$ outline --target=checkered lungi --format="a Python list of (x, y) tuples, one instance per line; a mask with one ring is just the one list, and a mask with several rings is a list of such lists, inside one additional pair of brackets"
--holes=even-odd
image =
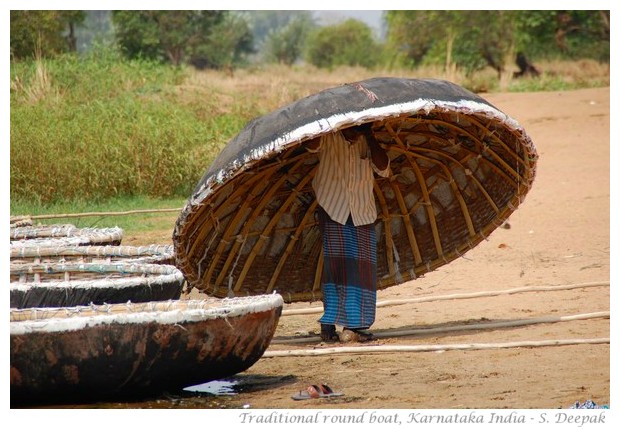
[(322, 277), (322, 285), (324, 313), (319, 322), (323, 324), (333, 324), (353, 329), (368, 328), (374, 323), (376, 310), (376, 235), (374, 225), (354, 226), (350, 216), (345, 226), (332, 220), (320, 206), (318, 211), (319, 225), (323, 238), (324, 263)]

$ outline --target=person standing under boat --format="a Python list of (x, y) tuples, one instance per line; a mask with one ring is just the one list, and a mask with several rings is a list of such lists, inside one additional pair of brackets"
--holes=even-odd
[[(371, 124), (364, 124), (323, 135), (306, 143), (306, 149), (311, 152), (318, 152), (319, 164), (312, 184), (319, 206), (317, 214), (323, 241), (323, 262), (322, 285), (324, 313), (320, 319), (322, 340), (330, 342), (337, 341), (367, 341), (373, 337), (367, 330), (375, 321), (377, 280), (376, 267), (376, 236), (374, 224), (377, 218), (377, 212), (373, 189), (374, 183), (373, 171), (383, 177), (389, 177), (389, 157), (376, 140), (372, 132)], [(336, 325), (343, 326), (342, 335), (337, 334)]]

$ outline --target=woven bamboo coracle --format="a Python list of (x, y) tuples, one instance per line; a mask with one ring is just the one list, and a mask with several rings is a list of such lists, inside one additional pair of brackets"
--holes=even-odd
[(10, 219), (10, 227), (12, 228), (19, 227), (32, 226), (33, 223), (31, 217), (26, 215), (27, 216), (11, 216)]
[(117, 401), (124, 395), (151, 397), (155, 394), (178, 391), (186, 387), (232, 376), (249, 368), (262, 356), (272, 340), (282, 311), (283, 301), (281, 295), (269, 295), (228, 299), (186, 300), (47, 308), (10, 309), (10, 397), (21, 406), (32, 403), (69, 401), (100, 400), (104, 399)]
[(392, 175), (388, 178), (376, 178), (374, 190), (379, 217), (376, 223), (378, 288), (382, 289), (414, 279), (456, 259), (483, 241), (517, 209), (532, 186), (538, 156), (533, 142), (518, 123), (482, 98), (447, 81), (388, 78), (376, 78), (324, 90), (250, 122), (222, 151), (201, 179), (177, 220), (173, 236), (177, 266), (183, 271), (190, 286), (214, 296), (238, 296), (277, 292), (288, 302), (317, 300), (321, 298), (322, 247), (320, 234), (314, 215), (317, 205), (312, 187), (312, 181), (318, 162), (317, 156), (303, 148), (307, 141), (323, 134), (371, 122), (372, 131), (390, 158)]
[(123, 235), (123, 230), (117, 227), (111, 228), (79, 228), (70, 224), (55, 224), (53, 225), (46, 225), (15, 227), (10, 229), (10, 240), (11, 248), (16, 247), (44, 247), (67, 246), (94, 245), (120, 245)]
[[(210, 298), (198, 300), (173, 300), (153, 301), (137, 303), (133, 302), (106, 304), (94, 304), (62, 307), (10, 308), (10, 322), (34, 322), (23, 324), (27, 327), (21, 329), (12, 324), (10, 328), (18, 333), (36, 331), (54, 331), (63, 330), (73, 323), (81, 326), (117, 323), (123, 324), (142, 323), (153, 321), (160, 323), (168, 323), (191, 322), (198, 314), (201, 319), (211, 319), (240, 316), (270, 310), (282, 306), (283, 299), (277, 294), (232, 298)], [(47, 326), (51, 322), (58, 322), (72, 319), (77, 321), (53, 326)]]
[(180, 297), (185, 280), (182, 272), (172, 265), (164, 265), (127, 262), (123, 263), (59, 263), (53, 264), (19, 263), (10, 265), (10, 308), (79, 306), (80, 305), (154, 301), (176, 299)]
[(31, 246), (23, 247), (10, 247), (10, 258), (11, 264), (26, 263), (50, 263), (73, 262), (103, 263), (122, 262), (175, 265), (173, 245), (152, 245), (145, 246), (123, 246), (119, 245), (99, 246), (60, 246), (52, 247), (48, 246), (42, 247)]

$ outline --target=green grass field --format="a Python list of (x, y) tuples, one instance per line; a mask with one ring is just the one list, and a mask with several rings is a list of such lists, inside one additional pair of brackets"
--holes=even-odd
[[(59, 213), (108, 212), (182, 207), (185, 200), (221, 149), (249, 120), (325, 88), (377, 76), (429, 77), (450, 80), (475, 92), (564, 90), (593, 86), (610, 86), (609, 65), (589, 61), (536, 64), (544, 73), (539, 79), (510, 79), (512, 71), (508, 69), (504, 79), (499, 79), (493, 71), (485, 70), (468, 77), (456, 70), (431, 69), (371, 71), (359, 68), (345, 68), (327, 71), (306, 67), (267, 66), (235, 71), (233, 76), (223, 72), (177, 68), (145, 61), (127, 61), (112, 52), (102, 51), (83, 57), (68, 56), (49, 60), (36, 60), (11, 64), (10, 119), (10, 215), (42, 215)], [(72, 223), (83, 226), (120, 226), (137, 233), (158, 228), (169, 229), (177, 214), (155, 214), (147, 216), (97, 216), (72, 219)], [(62, 223), (68, 219), (53, 219)]]

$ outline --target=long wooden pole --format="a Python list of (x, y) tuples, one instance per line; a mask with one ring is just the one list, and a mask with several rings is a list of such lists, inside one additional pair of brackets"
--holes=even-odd
[[(565, 290), (581, 288), (610, 286), (610, 281), (595, 282), (563, 285), (537, 286), (491, 291), (487, 291), (468, 293), (453, 294), (438, 296), (429, 296), (423, 297), (381, 301), (377, 303), (377, 308), (391, 306), (425, 302), (460, 299), (466, 299), (497, 296), (528, 292)], [(323, 307), (316, 307), (296, 309), (287, 309), (283, 310), (282, 316), (286, 316), (319, 313), (323, 312)]]
[(592, 344), (610, 344), (610, 337), (603, 338), (583, 339), (568, 339), (495, 343), (443, 344), (445, 345), (380, 345), (345, 347), (338, 347), (315, 349), (285, 350), (268, 350), (263, 354), (262, 358), (285, 357), (318, 356), (324, 355), (351, 354), (389, 353), (402, 352), (422, 352), (458, 350), (477, 350), (528, 347), (541, 347)]
[(80, 213), (58, 214), (54, 214), (36, 215), (28, 216), (28, 218), (33, 219), (46, 219), (69, 218), (89, 217), (96, 216), (121, 216), (137, 214), (154, 213), (176, 212), (180, 212), (183, 208), (170, 208), (166, 209), (147, 209), (133, 210), (117, 212), (90, 212)]

